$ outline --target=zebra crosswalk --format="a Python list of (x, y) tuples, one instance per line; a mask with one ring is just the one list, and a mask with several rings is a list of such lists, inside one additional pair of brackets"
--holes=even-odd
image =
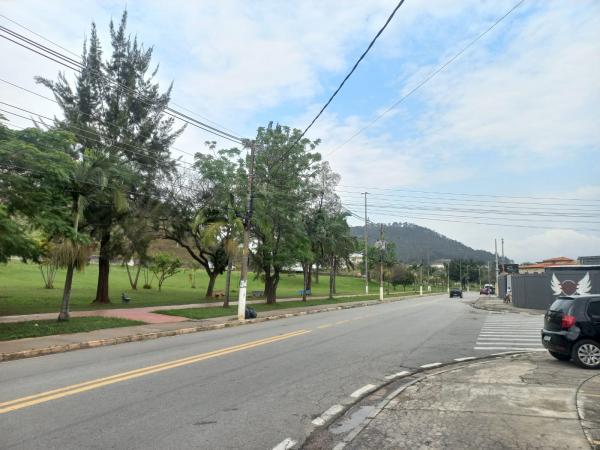
[(500, 314), (492, 314), (488, 315), (477, 339), (474, 350), (513, 351), (519, 350), (528, 351), (545, 351), (541, 341), (540, 331), (543, 327), (543, 316), (524, 316), (512, 313)]

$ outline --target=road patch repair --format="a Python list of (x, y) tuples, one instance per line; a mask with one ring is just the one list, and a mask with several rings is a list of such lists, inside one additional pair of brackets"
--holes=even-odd
[(301, 447), (306, 450), (323, 449), (445, 449), (449, 448), (472, 449), (504, 448), (511, 449), (600, 449), (600, 373), (581, 369), (569, 362), (561, 362), (546, 354), (534, 353), (515, 353), (474, 359), (459, 358), (454, 364), (438, 366), (432, 369), (400, 372), (389, 376), (381, 388), (368, 394), (331, 420), (315, 429)]

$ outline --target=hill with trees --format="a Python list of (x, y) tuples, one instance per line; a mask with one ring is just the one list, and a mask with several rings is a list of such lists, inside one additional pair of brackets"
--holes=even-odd
[[(397, 260), (408, 263), (414, 263), (428, 260), (432, 262), (439, 259), (458, 259), (479, 261), (483, 263), (494, 260), (494, 254), (484, 250), (477, 250), (469, 247), (458, 241), (449, 238), (428, 228), (410, 223), (396, 223), (384, 224), (385, 240), (395, 244)], [(368, 241), (372, 246), (379, 238), (380, 224), (370, 224), (368, 228)], [(352, 229), (352, 234), (360, 239), (364, 239), (364, 227), (355, 225)]]

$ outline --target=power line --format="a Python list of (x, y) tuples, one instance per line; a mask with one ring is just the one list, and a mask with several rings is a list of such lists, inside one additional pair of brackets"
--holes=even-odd
[[(158, 162), (162, 161), (159, 158), (142, 152), (133, 150), (134, 149), (140, 150), (140, 148), (126, 144), (114, 145), (116, 144), (109, 143), (109, 147), (153, 159)], [(30, 114), (36, 115), (47, 120), (53, 121), (54, 119), (14, 105), (1, 101), (0, 104), (6, 105), (15, 109), (26, 112)], [(67, 129), (77, 130), (81, 132), (94, 134), (94, 131), (81, 128), (71, 125), (66, 125)], [(22, 118), (32, 120), (25, 116), (0, 108), (0, 111)], [(90, 136), (83, 136), (85, 139), (105, 145), (107, 144)], [(192, 166), (194, 165), (186, 161), (173, 160), (175, 164), (180, 163)], [(106, 136), (98, 132), (99, 136), (106, 138)], [(123, 147), (125, 145), (131, 148)]]
[[(431, 211), (452, 212), (461, 212), (461, 210), (445, 210), (425, 208), (390, 207), (373, 205), (370, 210), (377, 212), (389, 212), (400, 211), (404, 214), (407, 210), (409, 214), (420, 214), (420, 211), (425, 211), (422, 213), (434, 216), (457, 218), (470, 218), (488, 220), (487, 213), (465, 212), (468, 214), (479, 214), (472, 216), (462, 214), (458, 215), (452, 214), (442, 214)], [(507, 217), (509, 214), (494, 213), (491, 215), (500, 215), (504, 217), (489, 217), (489, 220), (515, 221), (520, 222), (540, 221), (547, 222), (549, 217), (559, 217), (556, 215), (544, 215), (532, 214), (533, 217), (527, 217), (523, 218), (515, 217)], [(557, 222), (564, 222), (594, 224), (600, 224), (600, 221), (581, 220), (578, 216), (569, 216), (565, 215), (557, 219)], [(360, 203), (345, 203), (354, 207), (360, 207)], [(580, 216), (584, 218), (599, 218), (596, 216)], [(563, 217), (572, 218), (576, 218), (577, 220), (564, 219)]]
[(298, 139), (299, 141), (318, 119), (336, 96), (364, 58), (370, 50), (391, 21), (398, 10), (404, 2), (404, 0), (400, 0), (386, 21), (369, 44), (365, 51), (361, 55), (337, 88), (333, 93), (325, 104), (318, 113), (312, 120), (302, 133)]
[[(411, 196), (379, 195), (379, 197), (384, 197), (386, 201), (394, 204), (403, 203), (412, 203), (420, 205), (447, 206), (455, 207), (460, 206), (490, 208), (502, 208), (506, 210), (512, 210), (521, 211), (524, 209), (530, 211), (540, 211), (562, 213), (576, 212), (595, 213), (600, 213), (600, 209), (580, 208), (566, 208), (561, 205), (547, 205), (536, 203), (534, 204), (540, 206), (530, 206), (527, 204), (522, 204), (511, 202), (501, 202), (504, 204), (498, 204), (494, 201), (490, 201), (483, 203), (477, 200), (464, 200), (445, 199), (443, 198), (438, 201), (434, 198), (417, 196)], [(357, 200), (360, 198), (359, 193), (353, 193), (349, 195), (342, 195), (342, 197), (352, 200)], [(596, 208), (600, 205), (575, 205), (578, 206), (587, 206)], [(462, 201), (469, 201), (473, 203), (462, 203)], [(343, 193), (348, 191), (336, 191)], [(415, 200), (417, 199), (425, 199), (423, 200)]]
[[(555, 229), (577, 231), (585, 231), (600, 232), (600, 229), (577, 228), (565, 227), (551, 227), (527, 225), (492, 223), (470, 221), (466, 221), (434, 218), (422, 216), (408, 216), (402, 215), (401, 218), (406, 219), (423, 220), (427, 220), (440, 222), (459, 223), (473, 224), (489, 226), (495, 226), (519, 228), (538, 229), (547, 229), (551, 230)], [(380, 214), (378, 215), (399, 219), (400, 214)]]
[[(337, 185), (344, 187), (350, 187), (362, 189), (367, 189), (385, 191), (394, 191), (440, 195), (446, 195), (468, 197), (485, 197), (505, 199), (517, 199), (546, 200), (569, 201), (591, 201), (600, 202), (600, 199), (567, 198), (561, 197), (522, 196), (501, 195), (491, 194), (485, 194), (448, 192), (432, 191), (414, 190), (402, 188), (392, 188), (370, 187), (351, 185)], [(583, 204), (578, 206), (584, 206)]]
[[(45, 46), (6, 27), (0, 25), (0, 30), (26, 43), (35, 47), (39, 50), (18, 42), (2, 34), (0, 36), (10, 41), (66, 67), (72, 70), (80, 73), (85, 66), (69, 57)], [(167, 115), (215, 135), (239, 144), (243, 143), (243, 139), (193, 118), (186, 114), (167, 106), (163, 112)], [(131, 93), (146, 103), (150, 104), (149, 100), (134, 89), (124, 85), (100, 72), (92, 69), (87, 69), (98, 74), (103, 79), (114, 85)], [(49, 53), (51, 56), (45, 53)]]
[[(62, 46), (54, 41), (51, 40), (36, 32), (30, 28), (0, 13), (0, 17), (1, 17), (10, 22), (31, 33), (49, 43), (53, 45), (78, 58), (81, 56), (65, 47)], [(236, 134), (234, 131), (219, 123), (211, 120), (210, 119), (195, 112), (179, 104), (172, 101), (171, 104), (215, 125), (221, 128), (234, 134)]]
[[(60, 106), (59, 102), (54, 99), (45, 96), (32, 90), (26, 88), (15, 83), (8, 81), (4, 79), (0, 78), (0, 82), (2, 82), (9, 85), (29, 93), (37, 96), (46, 100), (54, 103)], [(170, 145), (169, 148), (190, 156), (195, 157), (195, 154), (186, 151), (182, 149), (172, 145)], [(91, 118), (91, 115), (87, 113), (82, 111), (78, 111), (78, 113)]]
[(522, 4), (525, 0), (520, 0), (502, 16), (496, 20), (493, 24), (471, 41), (457, 53), (449, 59), (432, 73), (431, 73), (406, 94), (401, 97), (389, 107), (381, 113), (372, 121), (360, 129), (349, 138), (329, 153), (328, 157), (329, 157), (347, 144), (364, 131), (372, 126), (383, 117), (402, 103), (406, 99), (428, 82), (458, 58), (472, 46), (492, 30)]

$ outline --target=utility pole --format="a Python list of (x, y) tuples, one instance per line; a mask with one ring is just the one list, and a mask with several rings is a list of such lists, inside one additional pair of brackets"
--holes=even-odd
[(364, 237), (365, 249), (364, 254), (365, 262), (364, 260), (365, 266), (365, 292), (368, 296), (369, 292), (369, 287), (368, 264), (368, 226), (367, 203), (367, 198), (368, 192), (363, 193), (364, 197), (364, 207), (365, 211), (364, 215), (365, 219), (364, 232)]
[(447, 273), (447, 291), (449, 294), (450, 290), (450, 270), (451, 258), (448, 262)]
[(424, 295), (423, 294), (423, 261), (421, 261), (420, 268), (420, 296)]
[(498, 257), (497, 240), (495, 237), (494, 241), (495, 245), (495, 263), (496, 265), (495, 270), (496, 274), (495, 279), (495, 289), (496, 295), (499, 295), (499, 272)]
[(248, 186), (246, 212), (243, 223), (244, 227), (243, 240), (243, 248), (242, 255), (240, 279), (238, 303), (238, 320), (242, 321), (245, 320), (247, 286), (249, 254), (249, 229), (253, 206), (253, 185), (255, 158), (255, 148), (256, 144), (253, 140), (250, 144), (250, 164), (248, 172)]
[(383, 302), (384, 292), (384, 285), (383, 287), (384, 279), (383, 271), (384, 267), (384, 253), (385, 249), (384, 234), (384, 226), (382, 222), (380, 230), (380, 277), (379, 300)]
[(459, 276), (461, 291), (463, 287), (462, 269), (462, 261), (463, 260), (459, 259)]
[(505, 263), (504, 246), (504, 238), (501, 238), (502, 257), (502, 272), (505, 272)]
[(487, 283), (489, 284), (491, 280), (490, 275), (490, 263), (488, 260), (487, 264), (488, 274), (487, 279)]

